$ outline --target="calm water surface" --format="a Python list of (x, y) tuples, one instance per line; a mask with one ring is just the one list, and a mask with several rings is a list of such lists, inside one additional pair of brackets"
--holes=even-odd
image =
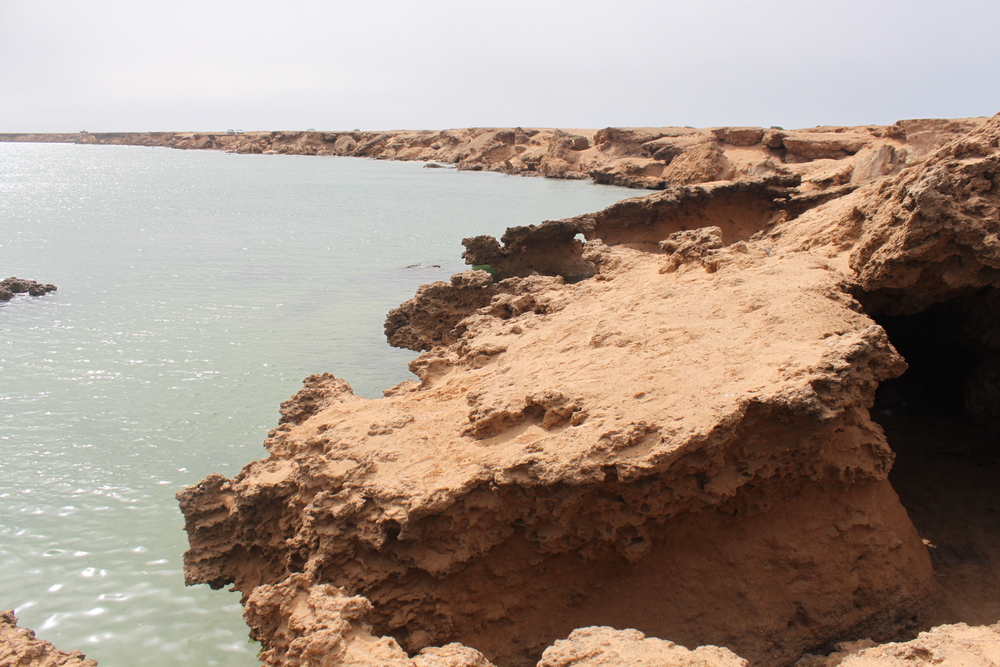
[(229, 476), (265, 453), (260, 443), (277, 421), (277, 408), (311, 373), (329, 371), (348, 380), (357, 393), (371, 397), (410, 376), (405, 365), (414, 353), (388, 347), (381, 332), (385, 313), (412, 295), (418, 285), (462, 271), (460, 238), (600, 209), (635, 192), (593, 184), (422, 169), (422, 164), (293, 156), (257, 156), (151, 148), (0, 143), (0, 277), (15, 276), (58, 284), (59, 291), (38, 299), (20, 295), (0, 307), (0, 609), (14, 608), (22, 623), (64, 650), (80, 649), (106, 667), (257, 664), (235, 593), (183, 586), (182, 555), (187, 543), (174, 493), (214, 471)]

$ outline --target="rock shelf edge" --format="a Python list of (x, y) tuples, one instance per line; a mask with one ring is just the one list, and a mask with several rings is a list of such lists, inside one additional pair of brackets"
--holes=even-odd
[[(467, 263), (492, 265), (497, 275), (472, 270), (424, 287), (386, 318), (389, 342), (421, 353), (409, 365), (416, 377), (372, 400), (355, 396), (346, 381), (326, 372), (308, 377), (301, 391), (281, 405), (281, 420), (265, 442), (268, 457), (249, 464), (231, 480), (215, 474), (178, 494), (189, 538), (184, 573), (188, 584), (232, 585), (243, 594), (245, 617), (268, 665), (598, 665), (602, 649), (564, 655), (565, 641), (595, 641), (613, 651), (720, 646), (757, 665), (777, 667), (864, 637), (880, 643), (912, 638), (929, 624), (939, 595), (929, 552), (888, 478), (896, 455), (874, 415), (886, 405), (880, 386), (906, 377), (907, 365), (880, 321), (946, 309), (977, 362), (961, 377), (964, 415), (988, 429), (1000, 427), (1000, 327), (997, 291), (1000, 277), (1000, 117), (975, 121), (912, 122), (904, 137), (884, 129), (879, 145), (853, 142), (856, 132), (813, 132), (812, 143), (781, 137), (782, 169), (663, 184), (663, 190), (585, 216), (508, 230), (504, 237), (465, 239)], [(746, 134), (710, 132), (716, 141), (743, 148), (779, 142), (774, 133), (746, 127)], [(677, 137), (659, 136), (638, 144), (673, 165)], [(740, 660), (720, 647), (712, 660)], [(592, 150), (573, 138), (567, 150)]]

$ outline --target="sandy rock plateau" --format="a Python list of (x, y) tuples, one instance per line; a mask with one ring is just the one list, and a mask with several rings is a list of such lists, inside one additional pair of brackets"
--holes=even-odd
[[(422, 353), (409, 366), (416, 376), (372, 401), (354, 395), (347, 382), (328, 373), (313, 376), (281, 408), (281, 421), (264, 443), (270, 455), (229, 480), (216, 474), (179, 494), (191, 545), (185, 559), (187, 581), (241, 590), (248, 622), (268, 665), (526, 665), (643, 664), (641, 659), (607, 657), (671, 650), (694, 664), (740, 661), (721, 646), (756, 665), (785, 665), (848, 641), (909, 639), (935, 621), (942, 583), (929, 549), (946, 547), (915, 527), (889, 479), (896, 453), (876, 417), (953, 419), (990, 433), (1000, 427), (1000, 301), (1000, 118), (962, 121), (909, 121), (888, 127), (792, 132), (744, 128), (691, 131), (611, 130), (561, 135), (544, 150), (575, 156), (564, 172), (664, 190), (591, 214), (464, 240), (469, 265), (489, 264), (495, 274), (472, 270), (423, 288), (386, 318), (388, 341)], [(535, 135), (513, 131), (482, 144), (479, 155), (504, 156), (517, 173)], [(441, 133), (391, 156), (428, 159)], [(988, 560), (998, 555), (982, 535), (973, 547)], [(603, 151), (617, 162), (586, 162)], [(978, 612), (998, 620), (985, 601)]]
[(230, 150), (422, 160), (508, 173), (577, 178), (657, 190), (598, 212), (463, 240), (471, 270), (427, 286), (387, 316), (388, 342), (420, 353), (409, 365), (415, 376), (374, 400), (354, 395), (348, 382), (327, 372), (307, 377), (302, 390), (282, 404), (280, 422), (264, 443), (269, 454), (230, 479), (215, 474), (178, 494), (191, 546), (185, 557), (186, 581), (240, 590), (248, 624), (266, 665), (324, 667), (355, 665), (482, 667), (641, 665), (940, 664), (998, 665), (1000, 605), (997, 435), (1000, 418), (1000, 116), (988, 119), (902, 121), (893, 125), (787, 131), (776, 128), (545, 130), (452, 130), (444, 132), (252, 133), (241, 135), (67, 135), (68, 140)]

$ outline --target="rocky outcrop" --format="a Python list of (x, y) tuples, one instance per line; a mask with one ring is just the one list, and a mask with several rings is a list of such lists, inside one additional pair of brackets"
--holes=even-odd
[(12, 277), (0, 280), (0, 301), (9, 301), (14, 298), (14, 294), (28, 294), (32, 296), (43, 296), (51, 292), (55, 292), (57, 288), (53, 285), (45, 284), (12, 276)]
[(494, 667), (478, 651), (458, 644), (423, 649), (411, 659), (393, 639), (374, 636), (365, 618), (371, 610), (371, 603), (363, 597), (349, 597), (333, 586), (311, 587), (307, 578), (299, 574), (276, 586), (263, 586), (247, 599), (246, 612), (256, 636), (266, 637), (267, 647), (261, 652), (260, 659), (270, 665), (300, 665), (310, 667), (368, 666), (375, 667)]
[[(699, 131), (605, 130), (582, 142), (572, 134), (559, 138), (558, 159), (599, 149), (633, 161), (652, 149), (666, 160), (674, 143), (747, 148), (751, 141), (821, 164), (829, 173), (790, 170), (703, 184), (679, 184), (590, 214), (465, 240), (465, 260), (478, 268), (425, 287), (387, 318), (386, 333), (392, 344), (423, 352), (409, 365), (417, 378), (392, 388), (378, 401), (359, 397), (331, 373), (308, 378), (304, 390), (282, 405), (282, 420), (264, 442), (269, 454), (230, 479), (215, 474), (178, 494), (191, 544), (184, 561), (186, 581), (241, 590), (249, 623), (269, 665), (365, 664), (374, 655), (385, 664), (523, 665), (698, 664), (732, 661), (777, 667), (848, 641), (908, 639), (929, 625), (938, 586), (927, 549), (888, 480), (895, 456), (871, 412), (879, 387), (908, 369), (886, 329), (917, 310), (956, 323), (947, 330), (973, 349), (966, 374), (968, 413), (989, 426), (997, 413), (1000, 323), (997, 319), (996, 224), (999, 116), (910, 163), (903, 158), (905, 126), (845, 131), (716, 130), (708, 145)], [(476, 144), (509, 160), (528, 133), (513, 132)], [(842, 163), (863, 158), (868, 167), (857, 183)], [(881, 143), (857, 143), (866, 132)]]
[(665, 640), (647, 637), (635, 630), (620, 631), (607, 627), (591, 627), (574, 630), (567, 639), (558, 641), (545, 651), (537, 667), (615, 667), (626, 665), (637, 667), (748, 667), (748, 663), (726, 649), (713, 646), (702, 646), (692, 651)]
[(940, 626), (919, 634), (917, 638), (907, 642), (878, 645), (869, 640), (847, 643), (830, 656), (805, 656), (796, 663), (796, 667), (916, 667), (943, 665), (961, 665), (965, 667), (994, 667), (1000, 663), (1000, 623), (989, 626), (970, 627), (964, 623)]
[(894, 172), (928, 154), (950, 140), (979, 126), (984, 119), (901, 121), (891, 126), (825, 127), (788, 131), (777, 128), (729, 127), (704, 129), (686, 128), (606, 128), (599, 130), (564, 130), (548, 128), (472, 128), (437, 131), (332, 132), (300, 131), (229, 133), (171, 133), (0, 134), (0, 141), (41, 141), (70, 143), (142, 145), (258, 154), (335, 155), (449, 164), (461, 169), (571, 179), (592, 179), (600, 183), (645, 189), (663, 189), (669, 186), (758, 177), (773, 174), (797, 176), (819, 188), (848, 183), (858, 185)]
[[(532, 311), (506, 318), (483, 309), (466, 318), (464, 334), (451, 347), (435, 347), (412, 364), (422, 383), (399, 388), (378, 402), (347, 395), (296, 427), (280, 426), (268, 441), (271, 458), (251, 465), (232, 481), (212, 477), (181, 495), (193, 546), (186, 558), (187, 578), (260, 593), (296, 574), (371, 600), (374, 632), (392, 636), (408, 651), (455, 641), (477, 648), (496, 664), (524, 664), (575, 627), (596, 624), (629, 627), (691, 645), (710, 643), (727, 646), (754, 660), (790, 660), (818, 640), (859, 632), (889, 637), (929, 609), (931, 587), (929, 561), (885, 479), (893, 456), (863, 410), (879, 382), (904, 368), (881, 331), (863, 316), (830, 266), (807, 257), (771, 263), (764, 252), (731, 246), (719, 253), (709, 288), (688, 269), (660, 275), (663, 254), (620, 246), (604, 246), (599, 262), (604, 280), (565, 285), (560, 279), (542, 282), (532, 297), (548, 303), (544, 316)], [(792, 299), (828, 315), (808, 323), (782, 315)], [(704, 372), (719, 349), (728, 350), (725, 373)], [(761, 592), (783, 591), (794, 582), (802, 598)], [(704, 622), (704, 599), (711, 599), (715, 623)]]
[(858, 209), (863, 219), (861, 240), (851, 255), (851, 265), (864, 289), (893, 302), (892, 311), (911, 314), (970, 290), (1000, 283), (1000, 202), (996, 195), (1000, 180), (1000, 155), (996, 150), (1000, 132), (995, 123), (991, 123), (942, 148), (923, 163), (920, 169), (912, 169), (874, 189)]
[(10, 300), (17, 294), (26, 293), (32, 296), (41, 296), (53, 291), (57, 291), (57, 286), (50, 284), (43, 284), (35, 281), (17, 278), (16, 276), (0, 280), (0, 302)]
[(0, 666), (7, 667), (97, 667), (97, 662), (90, 659), (77, 650), (67, 653), (59, 650), (49, 642), (36, 638), (33, 630), (17, 627), (17, 619), (12, 611), (2, 611), (0, 615)]

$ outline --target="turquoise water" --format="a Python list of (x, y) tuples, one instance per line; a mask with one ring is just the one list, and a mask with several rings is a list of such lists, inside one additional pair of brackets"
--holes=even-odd
[(174, 493), (215, 471), (229, 476), (265, 453), (260, 443), (277, 422), (277, 408), (311, 373), (329, 371), (348, 380), (359, 394), (371, 397), (410, 376), (405, 366), (414, 353), (388, 347), (381, 332), (386, 311), (413, 295), (418, 285), (462, 271), (460, 238), (600, 209), (635, 192), (593, 184), (422, 169), (422, 164), (294, 156), (256, 156), (153, 148), (0, 143), (0, 277), (16, 276), (57, 284), (60, 290), (44, 297), (17, 296), (0, 309), (0, 608), (14, 608), (22, 623), (64, 650), (80, 649), (105, 667), (144, 665), (255, 665), (256, 646), (248, 643), (237, 594), (183, 585), (182, 555), (187, 543)]

